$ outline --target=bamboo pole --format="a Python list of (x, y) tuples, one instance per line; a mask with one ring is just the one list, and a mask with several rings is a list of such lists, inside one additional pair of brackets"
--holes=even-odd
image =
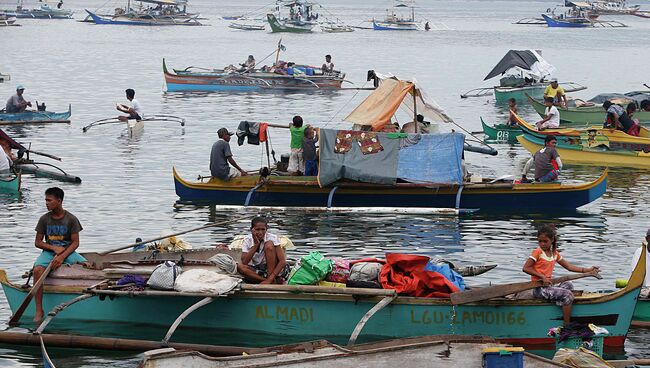
[[(159, 341), (155, 341), (131, 339), (109, 338), (77, 335), (57, 334), (42, 334), (45, 345), (54, 347), (75, 348), (81, 348), (105, 350), (140, 351), (146, 351), (166, 347)], [(244, 353), (252, 354), (262, 351), (262, 349), (245, 347), (225, 346), (171, 342), (167, 346), (180, 350), (194, 350), (210, 355), (221, 356), (240, 355)], [(0, 331), (0, 343), (22, 345), (31, 345), (36, 346), (40, 345), (39, 335), (20, 332)]]

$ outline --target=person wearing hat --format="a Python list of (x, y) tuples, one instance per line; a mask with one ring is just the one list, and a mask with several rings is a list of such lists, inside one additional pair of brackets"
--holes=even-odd
[[(648, 229), (645, 238), (646, 250), (645, 254), (646, 258), (646, 270), (645, 279), (643, 284), (642, 293), (647, 297), (650, 292), (650, 252), (647, 248), (650, 243), (650, 229)], [(643, 247), (640, 247), (636, 249), (633, 257), (631, 267), (631, 271), (634, 271), (638, 261), (640, 260), (641, 254)]]
[(557, 78), (553, 78), (550, 82), (550, 85), (545, 88), (544, 94), (544, 98), (549, 97), (553, 98), (554, 102), (553, 101), (554, 105), (559, 106), (567, 107), (567, 101), (565, 91), (561, 86), (559, 86)]
[(26, 110), (27, 106), (31, 107), (32, 106), (31, 102), (25, 100), (23, 96), (24, 89), (25, 89), (23, 85), (18, 85), (16, 89), (16, 94), (10, 97), (7, 101), (5, 109), (6, 113), (14, 113), (23, 112)]
[[(239, 167), (233, 158), (232, 155), (229, 144), (230, 138), (233, 134), (225, 128), (220, 128), (217, 132), (219, 140), (213, 144), (210, 157), (210, 166), (211, 176), (219, 178), (223, 180), (227, 180), (235, 177), (248, 175), (248, 173)], [(234, 167), (230, 167), (231, 164)]]

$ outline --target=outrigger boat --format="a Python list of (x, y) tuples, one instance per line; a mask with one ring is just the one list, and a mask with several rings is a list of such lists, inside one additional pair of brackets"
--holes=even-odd
[[(285, 74), (280, 74), (273, 68), (279, 68), (276, 56), (276, 63), (270, 70), (264, 69), (256, 69), (246, 72), (234, 71), (222, 69), (214, 69), (195, 67), (191, 66), (184, 69), (174, 69), (170, 72), (167, 67), (165, 60), (163, 58), (163, 71), (168, 92), (209, 91), (260, 91), (264, 90), (283, 91), (324, 90), (340, 89), (345, 79), (345, 73), (338, 71), (331, 73), (323, 73), (322, 68), (304, 65), (295, 65), (286, 68)], [(280, 43), (278, 49), (273, 52), (278, 54), (283, 47)]]
[[(391, 8), (386, 9), (386, 17), (382, 20), (372, 20), (373, 28), (375, 30), (393, 30), (412, 31), (425, 30), (425, 26), (421, 23), (415, 20), (415, 8), (413, 0), (404, 0), (402, 1), (395, 1)], [(409, 9), (408, 15), (399, 14), (402, 9)]]
[(492, 142), (499, 142), (513, 144), (517, 143), (517, 136), (523, 134), (522, 130), (517, 126), (513, 126), (505, 124), (496, 124), (492, 126), (487, 124), (481, 116), (480, 120), (482, 125), (483, 131), (487, 138), (487, 141)]
[(60, 113), (45, 111), (34, 111), (30, 110), (18, 113), (8, 113), (0, 110), (0, 125), (25, 124), (36, 124), (59, 123), (70, 123), (71, 109), (71, 104), (67, 112)]
[[(16, 17), (11, 15), (5, 14), (0, 12), (0, 27), (9, 26), (20, 26), (20, 24), (16, 24)], [(0, 73), (0, 83), (4, 82), (9, 80), (9, 75), (4, 75)]]
[(59, 1), (55, 7), (50, 6), (47, 2), (38, 1), (41, 3), (40, 8), (30, 9), (23, 8), (23, 1), (20, 0), (15, 10), (8, 10), (0, 11), (12, 17), (21, 18), (46, 19), (72, 19), (73, 11), (60, 8), (62, 7), (63, 1)]
[[(320, 170), (317, 176), (265, 176), (253, 175), (232, 179), (228, 181), (207, 177), (208, 181), (191, 182), (184, 179), (173, 169), (176, 192), (181, 202), (242, 206), (273, 206), (290, 207), (308, 210), (327, 210), (341, 208), (370, 210), (392, 208), (416, 211), (451, 209), (458, 211), (477, 209), (493, 211), (525, 211), (574, 210), (599, 198), (605, 191), (607, 173), (591, 183), (579, 184), (551, 183), (517, 184), (482, 178), (469, 183), (462, 175), (461, 154), (465, 147), (465, 136), (459, 133), (440, 135), (421, 135), (375, 132), (389, 125), (401, 104), (403, 111), (412, 111), (436, 123), (453, 122), (415, 83), (388, 77), (344, 120), (371, 131), (351, 130), (340, 131), (320, 129)], [(376, 156), (356, 152), (358, 144), (351, 141), (350, 160), (360, 160), (351, 168), (338, 169), (340, 160), (348, 160), (347, 156), (337, 156), (338, 134), (358, 135), (358, 139), (374, 139), (377, 150), (382, 149), (386, 152)], [(403, 138), (409, 140), (411, 145), (395, 152), (393, 144)], [(415, 178), (410, 176), (408, 167), (415, 167), (423, 176)], [(363, 167), (378, 168), (369, 175), (363, 174)], [(394, 158), (398, 162), (393, 166)]]
[(40, 162), (32, 160), (30, 156), (32, 154), (50, 158), (58, 161), (62, 161), (59, 157), (49, 154), (32, 150), (17, 142), (0, 129), (0, 138), (8, 142), (11, 149), (17, 149), (19, 158), (13, 162), (14, 171), (15, 170), (20, 173), (26, 173), (33, 174), (37, 177), (43, 177), (71, 183), (81, 183), (81, 178), (67, 173), (62, 169), (52, 164), (45, 162)]
[[(461, 98), (474, 97), (484, 97), (494, 94), (497, 103), (502, 104), (506, 103), (508, 99), (515, 98), (518, 104), (526, 101), (526, 94), (539, 98), (543, 97), (543, 93), (548, 84), (545, 80), (555, 71), (555, 67), (550, 64), (535, 50), (510, 50), (484, 79), (487, 80), (500, 75), (506, 75), (500, 79), (500, 86), (477, 88), (461, 94)], [(588, 87), (572, 82), (561, 83), (566, 92), (574, 92), (586, 89)]]
[[(187, 1), (161, 0), (137, 0), (140, 4), (140, 9), (131, 9), (131, 0), (128, 0), (126, 8), (116, 8), (114, 15), (100, 15), (87, 9), (85, 10), (94, 23), (100, 25), (126, 25), (149, 26), (170, 26), (174, 25), (183, 26), (198, 26), (202, 25), (199, 21), (199, 14), (191, 14), (186, 11)], [(156, 8), (144, 8), (142, 3), (152, 4), (156, 4)]]
[[(61, 286), (45, 285), (43, 292), (43, 307), (53, 311), (48, 315), (64, 323), (62, 328), (83, 330), (92, 322), (126, 326), (137, 323), (165, 329), (170, 327), (163, 341), (168, 343), (181, 323), (184, 328), (190, 328), (194, 337), (200, 330), (204, 344), (212, 337), (226, 332), (229, 336), (256, 336), (245, 340), (251, 343), (268, 346), (280, 341), (303, 341), (327, 337), (336, 343), (346, 342), (353, 344), (359, 338), (370, 340), (437, 335), (473, 335), (490, 336), (502, 342), (534, 346), (538, 349), (554, 348), (554, 338), (547, 336), (548, 330), (562, 323), (562, 310), (553, 303), (537, 299), (514, 300), (498, 298), (453, 306), (448, 298), (422, 298), (396, 295), (396, 290), (352, 288), (335, 288), (299, 285), (262, 285), (240, 284), (240, 288), (225, 294), (146, 290), (142, 291), (126, 291), (94, 286), (75, 286), (72, 282)], [(611, 293), (584, 293), (574, 299), (572, 321), (595, 324), (607, 328), (609, 335), (603, 339), (605, 346), (623, 347), (643, 280), (645, 276), (646, 262), (642, 256), (625, 288)], [(14, 314), (30, 289), (9, 282), (5, 271), (0, 269), (0, 280), (11, 309)], [(33, 318), (35, 311), (32, 303), (25, 311), (23, 318)], [(45, 322), (36, 330), (42, 334)], [(120, 335), (126, 334), (128, 329), (120, 329)], [(185, 339), (176, 334), (175, 341)]]
[[(173, 115), (157, 114), (155, 115), (146, 115), (145, 118), (139, 120), (129, 119), (126, 123), (127, 132), (129, 137), (132, 137), (144, 130), (145, 122), (171, 122), (178, 123), (183, 127), (185, 124), (185, 119)], [(92, 127), (111, 124), (124, 124), (124, 122), (115, 117), (111, 118), (101, 119), (88, 124), (81, 129), (85, 133)]]
[[(317, 20), (319, 15), (313, 12), (313, 6), (317, 4), (304, 0), (285, 0), (276, 2), (276, 12), (267, 14), (267, 19), (273, 33), (283, 32), (294, 33), (312, 33), (318, 24)], [(289, 12), (288, 16), (282, 16), (282, 8), (287, 8)]]
[(571, 28), (603, 27), (616, 28), (627, 27), (626, 24), (616, 21), (609, 21), (592, 19), (588, 17), (581, 16), (567, 17), (561, 17), (563, 18), (545, 14), (541, 14), (548, 27)]
[(517, 121), (523, 131), (522, 135), (517, 138), (521, 145), (531, 153), (535, 153), (544, 146), (544, 140), (546, 136), (551, 135), (557, 138), (556, 148), (564, 163), (569, 163), (600, 166), (650, 168), (650, 141), (648, 129), (641, 127), (640, 136), (631, 136), (621, 131), (597, 126), (579, 129), (566, 128), (562, 129), (549, 129), (540, 131), (517, 116)]
[[(557, 108), (560, 114), (560, 120), (563, 125), (580, 125), (603, 124), (607, 115), (601, 104), (603, 103), (595, 104), (592, 103), (590, 106), (574, 107), (565, 108), (557, 105)], [(540, 101), (529, 96), (527, 96), (531, 104), (537, 113), (541, 116), (545, 116), (545, 112), (546, 106)], [(634, 118), (639, 120), (641, 124), (646, 123), (650, 123), (650, 112), (638, 110), (634, 114)]]

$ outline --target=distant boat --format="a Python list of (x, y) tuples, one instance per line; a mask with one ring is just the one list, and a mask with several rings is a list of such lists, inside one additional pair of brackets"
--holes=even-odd
[[(15, 24), (16, 20), (16, 16), (10, 16), (6, 14), (0, 13), (0, 27), (5, 26), (17, 26), (20, 24)], [(0, 72), (0, 83), (10, 79), (8, 75), (2, 75)]]
[(610, 0), (606, 1), (597, 1), (591, 2), (591, 10), (599, 14), (632, 14), (640, 9), (640, 5), (627, 6), (625, 0)]
[[(428, 30), (427, 25), (423, 25), (415, 20), (415, 10), (414, 1), (411, 1), (406, 2), (398, 1), (390, 8), (386, 9), (386, 17), (380, 21), (373, 19), (373, 30), (402, 30), (415, 31), (424, 29)], [(403, 9), (407, 9), (411, 12), (404, 12)]]
[[(0, 83), (2, 83), (11, 80), (11, 76), (7, 74), (4, 74), (0, 73)], [(2, 16), (0, 14), (0, 20)]]
[[(187, 1), (161, 0), (137, 0), (140, 4), (139, 9), (132, 9), (130, 0), (128, 0), (126, 8), (116, 8), (114, 15), (100, 15), (87, 9), (85, 10), (94, 23), (104, 25), (108, 24), (115, 25), (163, 26), (176, 25), (185, 26), (198, 26), (202, 25), (198, 20), (200, 14), (191, 14), (186, 12)], [(142, 3), (155, 4), (155, 7), (144, 7)]]
[(6, 13), (4, 14), (11, 17), (22, 18), (47, 19), (72, 19), (73, 11), (62, 9), (63, 1), (59, 1), (55, 7), (50, 6), (47, 2), (42, 3), (39, 8), (29, 9), (24, 8), (22, 0), (20, 0), (17, 5), (15, 10), (8, 10), (0, 11)]
[[(317, 20), (320, 15), (312, 11), (315, 4), (304, 0), (291, 0), (287, 1), (279, 1), (276, 5), (276, 12), (267, 14), (267, 19), (273, 33), (281, 32), (296, 33), (311, 33), (318, 24)], [(283, 9), (288, 9), (288, 15), (283, 15)]]
[(593, 21), (588, 18), (579, 16), (577, 17), (565, 17), (561, 18), (559, 17), (542, 14), (542, 17), (548, 26), (549, 27), (575, 28), (584, 28), (593, 26)]

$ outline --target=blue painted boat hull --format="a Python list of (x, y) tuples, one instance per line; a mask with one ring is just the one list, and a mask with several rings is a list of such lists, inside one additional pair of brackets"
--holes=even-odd
[[(363, 186), (338, 188), (330, 198), (331, 187), (320, 188), (312, 176), (309, 186), (304, 183), (288, 184), (273, 184), (273, 178), (269, 184), (253, 192), (247, 204), (257, 206), (303, 207), (327, 207), (329, 202), (334, 207), (455, 208), (459, 187), (421, 188), (413, 188)], [(577, 185), (573, 184), (543, 183), (493, 186), (467, 184), (460, 193), (459, 207), (494, 211), (523, 211), (527, 213), (572, 210), (592, 202), (602, 196), (606, 192), (607, 172), (591, 183)], [(229, 205), (244, 205), (258, 178), (252, 176), (236, 179), (230, 183), (214, 178), (208, 183), (193, 183), (183, 180), (174, 169), (175, 189), (181, 202), (187, 203)]]
[(584, 28), (591, 27), (593, 23), (578, 23), (569, 21), (565, 21), (554, 19), (544, 14), (542, 14), (543, 19), (546, 21), (548, 27), (572, 28)]
[(384, 23), (380, 24), (373, 20), (373, 30), (381, 30), (402, 31), (416, 31), (418, 30), (416, 25), (405, 27), (401, 27), (397, 25), (382, 25), (386, 23)]
[(0, 113), (0, 125), (21, 124), (32, 124), (55, 123), (70, 123), (71, 109), (71, 105), (67, 112), (60, 113), (45, 111), (27, 111), (19, 113)]

